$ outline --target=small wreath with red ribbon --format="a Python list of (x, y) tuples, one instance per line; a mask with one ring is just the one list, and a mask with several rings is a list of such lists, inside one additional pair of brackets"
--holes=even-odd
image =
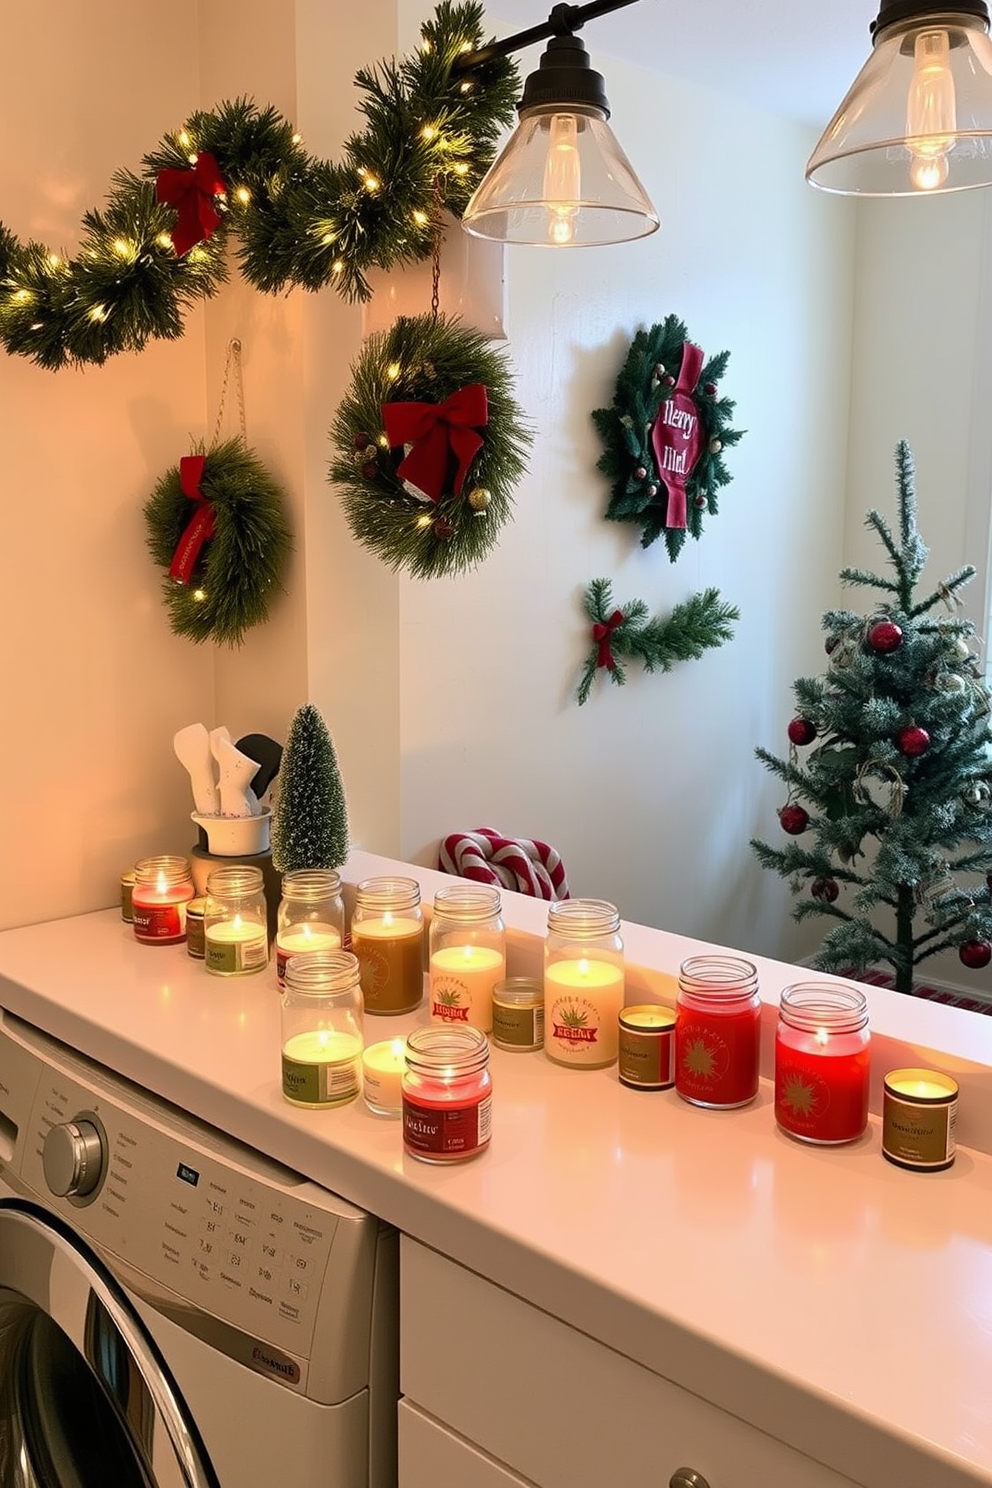
[(592, 417), (606, 447), (596, 466), (613, 481), (612, 494), (605, 515), (610, 520), (640, 523), (642, 529), (641, 546), (648, 547), (663, 534), (671, 562), (675, 562), (688, 534), (700, 538), (704, 514), (717, 515), (717, 492), (732, 479), (721, 456), (724, 449), (737, 444), (745, 432), (729, 426), (735, 402), (720, 395), (718, 386), (730, 356), (726, 350), (706, 360), (702, 349), (689, 340), (684, 323), (672, 314), (662, 323), (636, 334), (616, 384), (612, 407), (593, 410)]
[(173, 632), (197, 642), (209, 641), (240, 646), (246, 630), (267, 620), (270, 600), (278, 589), (293, 544), (283, 496), (277, 483), (241, 438), (234, 437), (206, 451), (202, 448), (183, 458), (160, 478), (144, 507), (148, 547), (155, 564), (166, 571), (161, 589)]
[(329, 480), (341, 487), (343, 504), (353, 535), (395, 570), (404, 565), (417, 577), (426, 578), (462, 572), (485, 558), (512, 509), (511, 491), (526, 468), (525, 459), (532, 437), (512, 396), (512, 377), (502, 353), (480, 332), (451, 317), (427, 315), (399, 318), (388, 331), (371, 335), (352, 370), (353, 384), (336, 411), (330, 434), (336, 453), (329, 467)]
[(617, 607), (608, 578), (593, 579), (584, 594), (584, 606), (591, 625), (592, 647), (584, 665), (577, 691), (579, 705), (587, 701), (597, 672), (604, 670), (614, 684), (623, 685), (626, 680), (625, 660), (639, 660), (646, 672), (668, 672), (676, 662), (700, 658), (706, 649), (718, 647), (733, 637), (733, 622), (740, 618), (737, 607), (722, 600), (717, 588), (709, 587), (675, 606), (667, 619), (650, 616), (647, 604), (639, 598)]

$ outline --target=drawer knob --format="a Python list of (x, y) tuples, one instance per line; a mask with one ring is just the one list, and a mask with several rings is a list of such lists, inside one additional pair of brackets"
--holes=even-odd
[(670, 1479), (669, 1488), (710, 1488), (707, 1480), (699, 1473), (689, 1467), (681, 1467), (674, 1472)]

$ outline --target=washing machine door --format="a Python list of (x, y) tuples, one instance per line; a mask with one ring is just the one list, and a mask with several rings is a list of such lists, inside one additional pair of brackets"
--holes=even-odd
[(157, 1347), (123, 1291), (99, 1258), (60, 1218), (25, 1200), (0, 1199), (0, 1488), (220, 1488), (195, 1426)]

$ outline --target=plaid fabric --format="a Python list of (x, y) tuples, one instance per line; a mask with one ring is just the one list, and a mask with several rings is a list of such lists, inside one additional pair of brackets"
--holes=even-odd
[[(978, 1013), (992, 1016), (992, 993), (982, 996), (972, 996), (947, 988), (924, 986), (915, 986), (912, 995), (928, 1000)], [(890, 974), (874, 970), (858, 975), (849, 970), (843, 973), (846, 977), (870, 985), (890, 988), (894, 988), (894, 977)]]

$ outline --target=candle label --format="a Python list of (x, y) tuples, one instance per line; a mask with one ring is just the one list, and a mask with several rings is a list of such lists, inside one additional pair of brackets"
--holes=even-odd
[(774, 1111), (777, 1124), (785, 1131), (811, 1142), (838, 1143), (854, 1140), (864, 1132), (867, 1122), (869, 1087), (869, 1057), (867, 1048), (854, 1055), (811, 1055), (797, 1063), (794, 1051), (784, 1050), (779, 1042), (776, 1050)]
[(186, 902), (157, 905), (136, 904), (132, 902), (133, 926), (135, 938), (142, 942), (164, 944), (182, 941), (186, 933)]
[(675, 1051), (674, 1026), (635, 1030), (621, 1026), (619, 1031), (618, 1076), (621, 1083), (632, 1088), (657, 1090), (669, 1088), (675, 1083)]
[(133, 923), (133, 895), (135, 876), (133, 871), (122, 875), (120, 886), (121, 910), (121, 917), (124, 922)]
[(423, 999), (423, 933), (401, 936), (393, 940), (361, 936), (361, 926), (355, 926), (352, 937), (352, 951), (358, 957), (365, 1012), (373, 1014), (401, 1014), (415, 1010)]
[(187, 912), (186, 927), (187, 952), (190, 957), (203, 960), (206, 953), (204, 913), (201, 906), (197, 911)]
[(358, 1096), (360, 1085), (360, 1063), (358, 1059), (335, 1062), (310, 1063), (291, 1059), (284, 1053), (282, 1057), (282, 1090), (286, 1098), (297, 1103), (312, 1106), (342, 1104)]
[(710, 1107), (727, 1108), (743, 1105), (755, 1098), (758, 1087), (759, 1010), (749, 1008), (745, 1011), (714, 1015), (706, 1020), (697, 1013), (688, 1015), (680, 1007), (676, 1025), (676, 1086), (679, 1094), (693, 1102)]
[(503, 1004), (493, 1001), (493, 1041), (497, 1046), (510, 1049), (531, 1051), (542, 1047), (544, 1040), (544, 1004), (531, 1005)]
[(431, 979), (430, 995), (431, 999), (430, 1013), (433, 1018), (446, 1023), (470, 1023), (471, 1003), (471, 995), (466, 986), (455, 977), (435, 974)]
[(405, 1147), (413, 1153), (438, 1159), (470, 1156), (488, 1143), (491, 1135), (491, 1095), (463, 1106), (447, 1105), (443, 1108), (435, 1105), (423, 1104), (404, 1091), (403, 1098), (403, 1137)]
[[(601, 1067), (612, 1063), (617, 1059), (618, 1037), (615, 1008), (611, 1020), (604, 1019), (602, 1005), (591, 999), (572, 994), (552, 998), (548, 1006), (544, 1045), (550, 1057), (566, 1064)], [(615, 1000), (619, 1000), (619, 983)]]
[(938, 1169), (950, 1166), (955, 1156), (956, 1101), (933, 1105), (922, 1105), (899, 1100), (886, 1088), (883, 1099), (882, 1151), (885, 1157), (899, 1165), (913, 1168)]
[(209, 972), (224, 975), (236, 975), (257, 972), (268, 964), (268, 947), (264, 936), (250, 940), (229, 942), (217, 940), (208, 935), (206, 939), (205, 967)]

